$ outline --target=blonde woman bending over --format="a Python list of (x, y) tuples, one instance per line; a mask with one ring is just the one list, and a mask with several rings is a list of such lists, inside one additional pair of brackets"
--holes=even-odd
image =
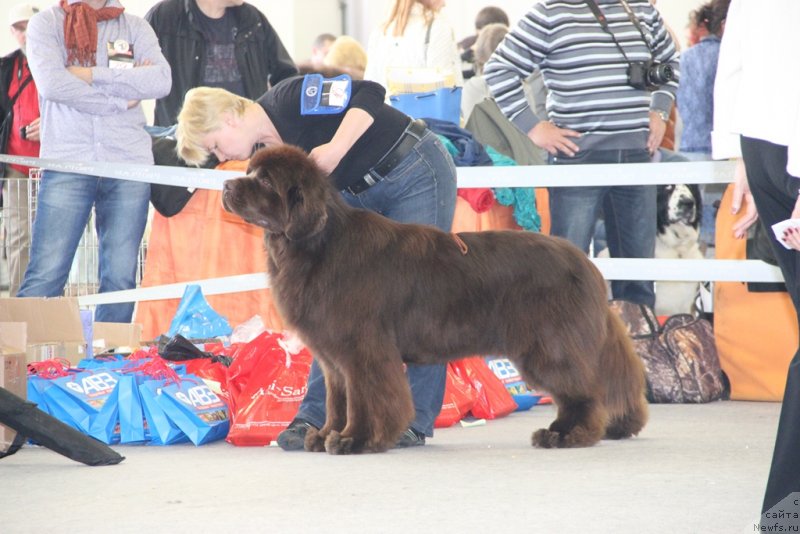
[(463, 85), (460, 58), (453, 28), (442, 16), (441, 11), (445, 4), (444, 0), (394, 0), (387, 20), (372, 32), (368, 44), (367, 52), (368, 60), (365, 73), (365, 79), (376, 81), (388, 89), (387, 72), (389, 68), (413, 68), (424, 67), (441, 69), (443, 73), (452, 74), (456, 86)]

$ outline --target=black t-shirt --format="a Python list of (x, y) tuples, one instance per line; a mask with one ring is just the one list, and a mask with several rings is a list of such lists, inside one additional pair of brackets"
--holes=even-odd
[(385, 89), (375, 82), (354, 80), (352, 84), (352, 93), (348, 106), (342, 113), (327, 115), (301, 115), (300, 105), (303, 77), (299, 76), (281, 81), (257, 101), (265, 110), (285, 143), (297, 146), (309, 152), (314, 148), (330, 141), (338, 128), (348, 108), (361, 108), (374, 118), (374, 122), (354, 144), (331, 174), (338, 190), (342, 190), (361, 179), (392, 147), (401, 137), (410, 120), (408, 116), (384, 103)]
[(242, 78), (235, 55), (235, 40), (238, 30), (233, 12), (226, 9), (223, 17), (216, 19), (208, 17), (197, 8), (194, 9), (197, 22), (206, 40), (206, 55), (203, 73), (203, 86), (222, 88), (241, 96), (246, 96)]

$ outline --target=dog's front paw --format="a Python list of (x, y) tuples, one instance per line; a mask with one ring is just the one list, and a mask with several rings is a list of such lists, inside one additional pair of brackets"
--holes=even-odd
[(325, 452), (325, 438), (320, 431), (320, 430), (313, 427), (309, 427), (306, 433), (304, 441), (304, 447), (306, 451), (313, 452)]
[(548, 448), (556, 448), (560, 446), (561, 438), (559, 433), (545, 428), (537, 430), (533, 434), (531, 439), (533, 447)]
[(351, 437), (344, 437), (339, 432), (331, 431), (325, 440), (324, 445), (325, 450), (330, 454), (341, 455), (351, 454), (355, 452), (354, 447), (355, 440)]

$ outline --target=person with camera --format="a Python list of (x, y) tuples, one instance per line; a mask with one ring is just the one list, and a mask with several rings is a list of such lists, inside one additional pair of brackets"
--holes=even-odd
[[(679, 67), (678, 52), (661, 16), (649, 0), (592, 0), (570, 3), (545, 0), (533, 6), (506, 36), (484, 67), (484, 74), (490, 90), (503, 113), (536, 144), (549, 152), (548, 163), (558, 165), (648, 162), (661, 144), (678, 85)], [(588, 253), (596, 221), (600, 213), (604, 215), (609, 251), (613, 257), (650, 258), (654, 254), (656, 230), (656, 187), (632, 184), (622, 186), (560, 187), (550, 188), (551, 234), (566, 238)], [(612, 281), (613, 297), (652, 306), (655, 300), (653, 281)], [(537, 116), (526, 101), (522, 82), (537, 70), (541, 72), (547, 91), (546, 117)]]
[[(0, 151), (5, 154), (21, 156), (39, 156), (39, 131), (40, 119), (38, 93), (29, 68), (26, 53), (26, 35), (28, 20), (40, 9), (30, 4), (25, 3), (13, 6), (9, 12), (8, 20), (12, 36), (18, 45), (17, 49), (0, 60), (0, 136)], [(2, 180), (2, 216), (5, 228), (5, 250), (8, 263), (8, 286), (10, 295), (15, 295), (19, 288), (29, 260), (30, 239), (31, 231), (30, 225), (28, 167), (7, 164), (2, 166), (2, 176), (7, 179)]]

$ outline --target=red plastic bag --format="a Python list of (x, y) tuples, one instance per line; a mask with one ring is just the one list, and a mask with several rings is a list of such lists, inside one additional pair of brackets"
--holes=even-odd
[(194, 375), (204, 379), (211, 380), (219, 384), (219, 388), (224, 391), (227, 390), (226, 381), (227, 383), (228, 368), (220, 362), (215, 362), (208, 358), (197, 358), (182, 362), (186, 367), (186, 374)]
[[(271, 368), (285, 358), (286, 352), (278, 342), (282, 335), (275, 333), (264, 332), (248, 343), (240, 345), (232, 356), (233, 360), (227, 371), (226, 389), (231, 403), (231, 409), (235, 409), (235, 403), (249, 380), (254, 374), (254, 367), (259, 366), (259, 373), (266, 374), (271, 373)], [(271, 354), (272, 358), (264, 357)]]
[[(239, 446), (264, 446), (275, 440), (280, 432), (285, 429), (294, 418), (305, 395), (312, 358), (309, 352), (305, 349), (292, 354), (280, 344), (281, 336), (272, 335), (265, 337), (259, 336), (260, 340), (256, 345), (264, 349), (259, 352), (252, 350), (243, 351), (236, 356), (230, 369), (238, 374), (233, 381), (229, 375), (229, 387), (232, 383), (237, 390), (235, 395), (231, 392), (233, 409), (231, 426), (227, 439), (229, 443)], [(234, 365), (239, 358), (243, 359), (235, 370)]]
[(475, 403), (477, 398), (477, 393), (471, 385), (454, 372), (449, 363), (447, 367), (446, 383), (442, 408), (434, 423), (435, 428), (442, 428), (451, 426), (459, 421), (468, 413)]
[(471, 385), (477, 391), (477, 399), (471, 410), (474, 417), (485, 419), (493, 419), (507, 415), (517, 409), (517, 405), (503, 384), (488, 366), (482, 357), (471, 357), (450, 362), (454, 372)]

